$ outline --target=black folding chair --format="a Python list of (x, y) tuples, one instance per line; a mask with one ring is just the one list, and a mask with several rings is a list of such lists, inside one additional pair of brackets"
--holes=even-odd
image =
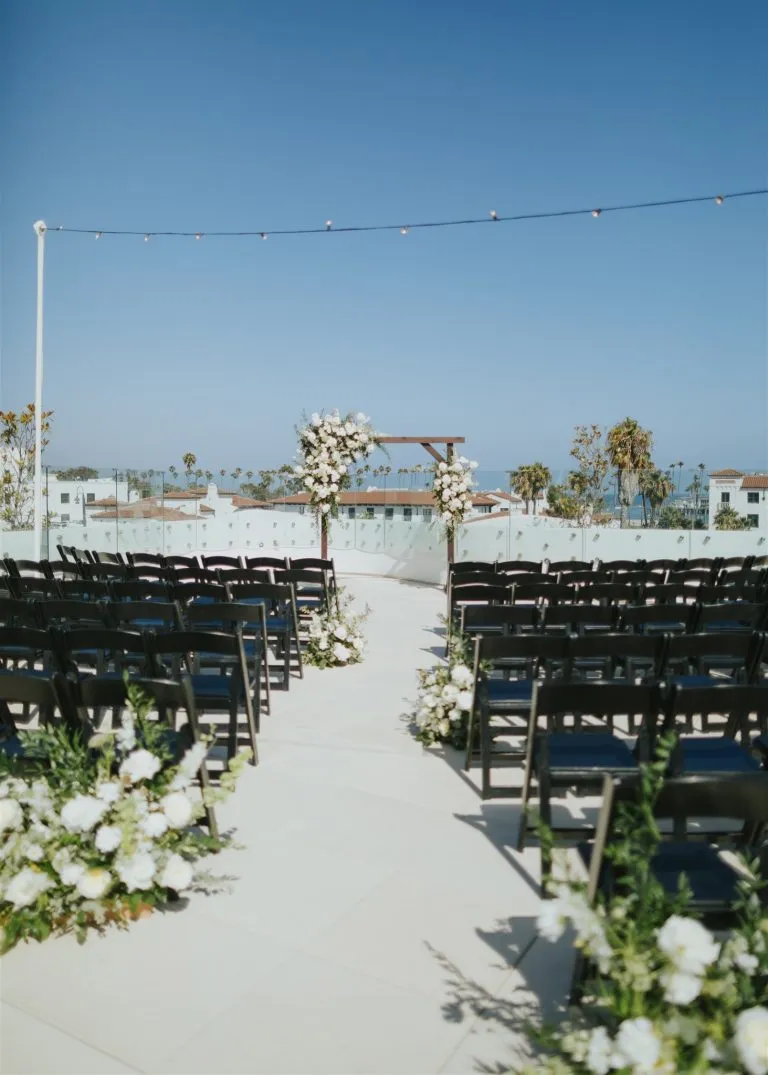
[[(155, 677), (179, 679), (183, 672), (187, 671), (197, 711), (228, 714), (227, 755), (232, 758), (237, 753), (240, 727), (240, 704), (244, 706), (246, 731), (253, 756), (251, 761), (255, 765), (258, 761), (257, 732), (254, 702), (249, 689), (250, 680), (243, 645), (242, 635), (239, 631), (230, 633), (194, 630), (184, 630), (165, 634), (147, 635), (147, 644), (153, 663)], [(214, 672), (207, 672), (202, 669), (214, 667)], [(226, 662), (219, 664), (219, 658), (226, 658)]]
[(695, 630), (701, 632), (712, 631), (716, 632), (737, 631), (750, 632), (763, 629), (766, 622), (766, 614), (768, 607), (763, 603), (753, 604), (739, 601), (712, 605), (708, 604), (703, 604), (699, 606), (695, 624)]
[[(256, 730), (260, 731), (261, 693), (261, 673), (263, 668), (266, 683), (267, 701), (266, 709), (269, 713), (269, 683), (265, 631), (261, 629), (264, 617), (259, 617), (259, 630), (254, 630), (254, 606), (230, 601), (223, 603), (193, 603), (185, 607), (182, 613), (187, 629), (197, 631), (211, 631), (238, 634), (242, 634), (243, 651), (247, 667), (252, 670), (249, 675), (249, 688), (252, 694), (254, 707)], [(216, 667), (225, 668), (239, 660), (239, 656), (216, 655), (211, 664)]]
[(28, 671), (0, 672), (0, 751), (20, 766), (38, 764), (34, 756), (29, 754), (20, 740), (18, 730), (9, 705), (21, 704), (26, 712), (32, 707), (37, 707), (40, 725), (50, 725), (61, 722), (73, 732), (87, 735), (88, 729), (82, 725), (68, 684), (62, 674), (54, 672), (44, 675), (33, 675)]
[(177, 630), (182, 622), (179, 604), (173, 601), (140, 600), (142, 601), (113, 601), (105, 607), (105, 621), (107, 625), (117, 628), (127, 627), (137, 630), (150, 630), (158, 632), (171, 632)]
[[(622, 775), (636, 770), (637, 760), (644, 761), (648, 756), (650, 736), (645, 732), (662, 707), (658, 686), (612, 683), (536, 683), (531, 704), (522, 795), (522, 813), (517, 850), (523, 851), (528, 830), (527, 811), (533, 778), (537, 779), (540, 817), (556, 836), (572, 838), (576, 836), (583, 838), (585, 829), (553, 828), (551, 802), (553, 792), (573, 788), (578, 791), (598, 793), (605, 775)], [(631, 715), (640, 720), (641, 732), (635, 748), (613, 731), (615, 717)], [(552, 865), (548, 846), (542, 846), (542, 883), (548, 876)]]
[(595, 631), (606, 632), (612, 631), (616, 625), (618, 610), (612, 607), (589, 604), (563, 604), (546, 605), (541, 611), (543, 630), (548, 633), (575, 634), (588, 634)]
[(533, 605), (494, 605), (466, 604), (461, 607), (460, 628), (462, 635), (474, 638), (479, 635), (507, 635), (535, 631), (539, 623), (539, 609)]
[[(175, 765), (181, 761), (186, 751), (194, 744), (200, 742), (201, 736), (193, 689), (188, 676), (183, 674), (179, 680), (145, 677), (136, 678), (131, 681), (154, 703), (161, 721), (166, 725), (164, 741), (171, 755), (170, 764)], [(79, 703), (96, 713), (103, 708), (124, 709), (128, 704), (126, 684), (122, 678), (95, 676), (81, 682)], [(206, 758), (201, 765), (196, 777), (203, 799), (206, 822), (211, 836), (218, 839), (219, 831), (214, 808), (206, 800), (211, 783)], [(176, 731), (176, 719), (178, 711), (183, 711), (187, 717), (187, 722), (180, 730)]]
[(676, 633), (684, 633), (692, 630), (697, 611), (695, 606), (681, 603), (666, 605), (628, 605), (620, 609), (618, 626), (622, 630), (645, 634)]
[[(291, 658), (291, 645), (294, 640), (297, 652), (299, 676), (303, 679), (303, 668), (298, 630), (298, 617), (293, 602), (292, 588), (286, 585), (242, 583), (228, 586), (227, 590), (232, 601), (262, 608), (264, 617), (263, 631), (266, 639), (274, 641), (278, 658), (282, 657), (283, 671), (283, 688), (288, 690), (290, 686)], [(260, 617), (261, 613), (256, 613), (250, 626), (251, 630), (255, 633), (262, 630)]]

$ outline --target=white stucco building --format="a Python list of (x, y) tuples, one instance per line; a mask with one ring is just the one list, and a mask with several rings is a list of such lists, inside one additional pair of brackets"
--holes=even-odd
[[(399, 519), (408, 522), (418, 521), (431, 522), (436, 512), (432, 491), (399, 489), (361, 489), (357, 491), (345, 491), (340, 494), (340, 518), (369, 520), (382, 518), (389, 520)], [(279, 509), (306, 514), (308, 510), (309, 498), (307, 492), (274, 499), (271, 505)], [(472, 515), (490, 514), (493, 510), (499, 510), (499, 503), (486, 494), (474, 494), (472, 498)]]
[(714, 527), (716, 513), (724, 506), (730, 506), (740, 515), (747, 517), (754, 527), (763, 530), (768, 528), (768, 474), (762, 473), (749, 474), (733, 469), (724, 469), (710, 473), (709, 498), (709, 526)]

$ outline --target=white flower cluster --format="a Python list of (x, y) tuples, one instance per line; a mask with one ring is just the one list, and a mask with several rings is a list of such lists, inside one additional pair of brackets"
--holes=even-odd
[(203, 809), (191, 795), (191, 786), (208, 750), (203, 742), (191, 747), (176, 767), (162, 770), (162, 759), (148, 749), (138, 747), (133, 719), (129, 714), (124, 721), (89, 788), (75, 793), (63, 792), (55, 773), (29, 781), (11, 776), (0, 782), (0, 926), (16, 913), (40, 912), (49, 922), (74, 916), (84, 901), (118, 900), (131, 893), (162, 890), (183, 893), (193, 883), (193, 868), (188, 858), (178, 852), (187, 849), (187, 829)]
[(461, 661), (447, 665), (438, 666), (429, 670), (419, 670), (419, 695), (413, 720), (418, 740), (428, 745), (437, 742), (451, 741), (458, 746), (466, 730), (467, 718), (473, 703), (474, 676), (472, 670)]
[(315, 667), (326, 668), (361, 663), (364, 654), (365, 643), (362, 631), (363, 624), (368, 615), (368, 611), (358, 614), (352, 613), (350, 597), (342, 590), (338, 590), (338, 603), (333, 600), (330, 611), (313, 612), (308, 622), (308, 637), (306, 655), (307, 662)]
[(452, 463), (440, 462), (434, 468), (433, 493), (437, 511), (449, 535), (453, 534), (455, 530), (472, 508), (472, 493), (473, 483), (472, 472), (479, 464), (462, 456)]
[[(752, 1075), (768, 1075), (768, 1009), (758, 1005), (737, 1013), (731, 1041), (717, 1045), (707, 1036), (707, 1023), (699, 1027), (696, 1020), (676, 1010), (688, 1007), (705, 992), (707, 972), (718, 967), (727, 974), (735, 969), (751, 977), (760, 964), (755, 949), (764, 954), (767, 942), (761, 932), (753, 938), (751, 951), (744, 935), (737, 933), (722, 946), (700, 922), (677, 913), (670, 916), (656, 933), (656, 953), (649, 951), (633, 958), (611, 946), (604, 909), (591, 907), (582, 891), (566, 882), (551, 885), (552, 898), (544, 901), (537, 920), (539, 934), (551, 942), (560, 939), (568, 923), (575, 929), (577, 946), (596, 962), (603, 975), (626, 976), (628, 965), (633, 962), (645, 968), (642, 984), (639, 977), (632, 983), (639, 994), (647, 994), (654, 986), (652, 967), (659, 966), (658, 979), (664, 1000), (674, 1008), (655, 1020), (643, 1015), (622, 1021), (612, 1035), (604, 1024), (588, 1029), (567, 1030), (559, 1041), (564, 1052), (580, 1070), (600, 1075), (619, 1070), (641, 1075), (682, 1070), (677, 1065), (677, 1046), (680, 1041), (698, 1046), (710, 1073), (739, 1070)], [(722, 1069), (708, 1063), (714, 1061), (724, 1065)]]
[(327, 415), (313, 414), (310, 423), (299, 430), (299, 451), (300, 463), (293, 470), (302, 479), (310, 499), (310, 506), (318, 516), (337, 516), (341, 491), (349, 486), (349, 468), (357, 461), (371, 454), (377, 446), (377, 437), (370, 424), (370, 420), (362, 413), (342, 417), (335, 411)]

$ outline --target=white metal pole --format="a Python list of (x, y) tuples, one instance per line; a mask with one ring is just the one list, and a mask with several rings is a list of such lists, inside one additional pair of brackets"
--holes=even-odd
[(37, 237), (37, 293), (36, 338), (35, 393), (34, 522), (34, 559), (39, 561), (41, 557), (42, 535), (42, 438), (43, 406), (42, 399), (43, 377), (43, 293), (45, 238), (46, 226), (45, 221), (40, 220), (34, 223), (33, 227)]

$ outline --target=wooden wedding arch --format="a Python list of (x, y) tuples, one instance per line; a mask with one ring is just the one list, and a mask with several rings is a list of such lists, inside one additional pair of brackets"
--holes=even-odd
[[(436, 436), (413, 436), (407, 437), (381, 436), (377, 438), (377, 444), (420, 444), (433, 458), (437, 463), (444, 462), (450, 463), (454, 461), (456, 444), (465, 444), (465, 438), (457, 436), (446, 437)], [(328, 559), (329, 520), (324, 515), (321, 519), (321, 558)], [(447, 543), (447, 559), (449, 564), (453, 562), (455, 553), (455, 541), (452, 536)], [(443, 456), (434, 445), (445, 445), (445, 456)]]

